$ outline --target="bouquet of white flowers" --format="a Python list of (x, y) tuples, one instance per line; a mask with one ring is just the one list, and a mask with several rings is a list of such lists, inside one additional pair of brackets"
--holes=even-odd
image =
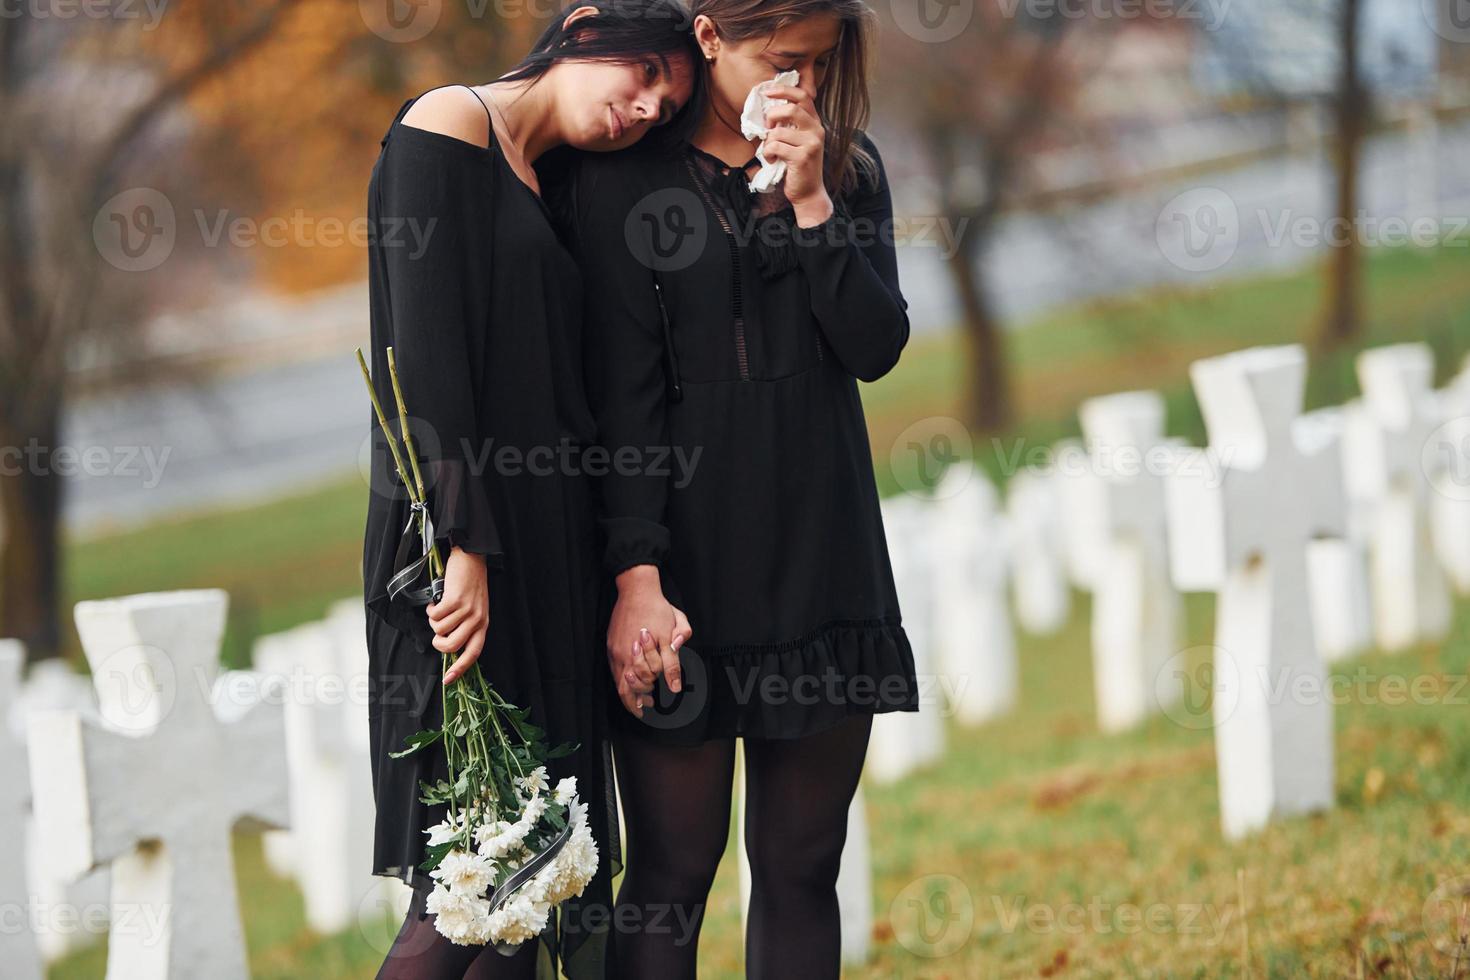
[[(491, 944), (508, 956), (544, 930), (553, 907), (581, 894), (597, 870), (599, 852), (588, 825), (586, 804), (578, 799), (575, 776), (562, 779), (549, 795), (546, 762), (569, 754), (576, 746), (566, 743), (548, 751), (541, 740), (545, 733), (527, 720), (527, 711), (507, 702), (489, 685), (475, 662), (455, 683), (441, 686), (443, 726), (414, 734), (394, 759), (441, 744), (447, 761), (448, 779), (422, 783), (424, 804), (447, 804), (447, 819), (428, 830), (427, 859), (419, 866), (437, 882), (426, 903), (440, 933), (459, 945)], [(426, 567), (432, 583), (421, 594), (439, 594), (445, 566), (434, 538), (422, 478), (408, 424), (391, 346), (386, 355), (405, 447), (402, 453), (373, 388), (369, 369), (359, 348), (358, 358), (380, 426), (409, 497), (424, 555), (414, 562), (416, 576)], [(442, 667), (446, 671), (458, 655), (445, 653)]]

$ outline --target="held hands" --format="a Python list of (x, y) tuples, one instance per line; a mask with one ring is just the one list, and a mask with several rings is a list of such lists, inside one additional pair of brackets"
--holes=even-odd
[(662, 591), (657, 566), (643, 564), (624, 571), (617, 577), (618, 595), (607, 634), (607, 656), (619, 699), (630, 713), (642, 719), (644, 706), (653, 704), (651, 693), (658, 674), (663, 674), (670, 690), (676, 693), (682, 689), (682, 674), (678, 650), (693, 634), (684, 613), (669, 604)]
[(823, 180), (825, 131), (811, 95), (804, 89), (794, 86), (777, 85), (765, 90), (769, 97), (787, 100), (787, 104), (772, 105), (766, 109), (765, 118), (769, 131), (760, 148), (767, 162), (786, 161), (787, 169), (781, 186), (796, 213), (797, 225), (807, 228), (821, 223), (831, 216), (833, 206)]
[(444, 676), (443, 683), (447, 685), (460, 678), (479, 657), (484, 647), (489, 616), (487, 575), (484, 556), (464, 551), (456, 545), (451, 551), (446, 564), (444, 594), (440, 602), (428, 604), (426, 608), (430, 624), (435, 634), (431, 645), (443, 654), (463, 651)]

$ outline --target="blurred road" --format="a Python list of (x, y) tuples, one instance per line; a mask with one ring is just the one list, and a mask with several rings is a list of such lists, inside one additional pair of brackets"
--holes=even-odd
[[(249, 503), (353, 472), (371, 417), (352, 348), (367, 341), (365, 289), (357, 285), (285, 313), (265, 300), (230, 330), (177, 328), (177, 338), (240, 336), (236, 360), (255, 367), (215, 378), (200, 389), (175, 388), (87, 401), (73, 410), (64, 429), (66, 445), (103, 449), (88, 471), (71, 476), (65, 518), (69, 530), (83, 535), (190, 510)], [(1027, 317), (1058, 304), (1166, 283), (1197, 284), (1301, 266), (1321, 250), (1321, 224), (1330, 207), (1331, 183), (1320, 155), (1278, 158), (1121, 197), (1059, 215), (1018, 215), (1006, 220), (984, 263), (998, 309), (1008, 318)], [(1470, 169), (1456, 164), (1470, 158), (1470, 126), (1462, 122), (1423, 136), (1385, 134), (1368, 145), (1363, 167), (1363, 208), (1375, 218), (1426, 219), (1446, 234), (1470, 235)], [(932, 232), (929, 244), (899, 247), (901, 279), (916, 333), (952, 328), (957, 306)]]

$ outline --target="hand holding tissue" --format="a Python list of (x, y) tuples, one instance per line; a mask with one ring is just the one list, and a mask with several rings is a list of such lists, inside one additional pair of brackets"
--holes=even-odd
[[(764, 114), (768, 106), (788, 103), (785, 99), (768, 97), (765, 93), (772, 87), (780, 85), (794, 86), (798, 83), (799, 73), (793, 69), (778, 74), (772, 79), (759, 83), (751, 89), (744, 104), (740, 118), (742, 135), (747, 139), (764, 139), (769, 133)], [(770, 191), (785, 177), (786, 165), (784, 161), (768, 161), (759, 147), (755, 153), (763, 166), (751, 179), (749, 188), (752, 193)]]

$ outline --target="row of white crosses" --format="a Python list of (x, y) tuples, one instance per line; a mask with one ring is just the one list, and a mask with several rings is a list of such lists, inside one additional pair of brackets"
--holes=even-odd
[(260, 640), (257, 664), (270, 672), (220, 670), (219, 659), (227, 599), (218, 589), (150, 594), (76, 605), (76, 623), (92, 675), (91, 684), (60, 662), (38, 664), (22, 686), (23, 649), (14, 641), (0, 641), (0, 723), (0, 739), (12, 742), (0, 756), (0, 904), (26, 910), (29, 928), (0, 930), (0, 959), (5, 977), (40, 980), (43, 966), (90, 936), (86, 922), (51, 923), (47, 910), (105, 908), (110, 925), (107, 976), (112, 980), (248, 976), (231, 849), (233, 830), (268, 830), (267, 855), (301, 884), (311, 927), (328, 933), (388, 912), (401, 916), (409, 894), (399, 881), (370, 876), (373, 810), (367, 740), (366, 625), (359, 600), (335, 604), (325, 620)]
[(1440, 639), (1449, 627), (1445, 571), (1462, 591), (1470, 584), (1470, 368), (1441, 393), (1432, 389), (1432, 356), (1423, 344), (1402, 344), (1365, 351), (1356, 363), (1364, 397), (1343, 407), (1301, 414), (1307, 359), (1299, 346), (1254, 349), (1198, 362), (1190, 370), (1210, 435), (1209, 450), (1188, 449), (1164, 437), (1164, 404), (1155, 392), (1128, 392), (1087, 401), (1080, 411), (1084, 437), (1057, 445), (1050, 471), (1026, 470), (1012, 478), (1005, 517), (998, 516), (990, 483), (968, 464), (951, 468), (928, 498), (907, 494), (884, 502), (884, 518), (900, 603), (921, 682), (937, 680), (920, 712), (878, 716), (866, 770), (871, 779), (889, 783), (938, 758), (943, 753), (943, 707), (969, 725), (1003, 713), (1015, 698), (1015, 657), (1004, 593), (1009, 583), (1019, 623), (1030, 632), (1051, 632), (1067, 618), (1067, 581), (1093, 593), (1092, 639), (1098, 719), (1104, 731), (1126, 730), (1177, 701), (1182, 693), (1180, 591), (1219, 592), (1217, 649), (1231, 660), (1216, 676), (1237, 683), (1217, 704), (1224, 825), (1231, 837), (1246, 833), (1272, 816), (1331, 804), (1331, 714), (1319, 696), (1310, 707), (1263, 695), (1257, 681), (1321, 684), (1324, 660)]

